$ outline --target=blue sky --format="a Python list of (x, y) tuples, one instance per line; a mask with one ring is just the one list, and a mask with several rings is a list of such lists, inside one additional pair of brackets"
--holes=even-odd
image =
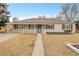
[(23, 17), (28, 16), (26, 17), (30, 16), (34, 16), (45, 15), (51, 15), (58, 14), (60, 12), (61, 8), (60, 8), (62, 4), (63, 3), (9, 3), (9, 5), (8, 10), (9, 10), (12, 17), (14, 16), (19, 17)]

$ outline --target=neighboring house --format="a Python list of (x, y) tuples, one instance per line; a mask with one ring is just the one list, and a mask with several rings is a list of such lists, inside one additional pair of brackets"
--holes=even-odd
[(70, 22), (62, 20), (55, 18), (31, 18), (33, 19), (28, 19), (17, 21), (11, 22), (13, 23), (7, 23), (7, 28), (12, 28), (13, 33), (14, 32), (18, 32), (29, 33), (48, 33), (51, 32), (49, 33), (53, 32), (51, 33), (59, 32), (60, 33), (65, 32), (69, 32), (74, 33), (75, 31), (75, 23), (74, 22)]
[(9, 22), (6, 27), (5, 25), (4, 28), (2, 25), (0, 28), (0, 33), (10, 32), (12, 28), (11, 26), (10, 28), (11, 25), (8, 26)]
[(76, 32), (79, 33), (79, 20), (75, 21), (76, 28)]
[(5, 33), (6, 31), (6, 27), (0, 27), (0, 33), (4, 33), (3, 32)]

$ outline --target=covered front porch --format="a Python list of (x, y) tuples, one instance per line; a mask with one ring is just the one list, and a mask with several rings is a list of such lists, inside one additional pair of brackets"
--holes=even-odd
[(25, 33), (41, 33), (54, 32), (62, 33), (66, 31), (63, 30), (72, 30), (71, 25), (68, 25), (68, 27), (63, 26), (65, 27), (62, 26), (65, 24), (12, 24), (12, 32)]
[(34, 24), (13, 24), (12, 27), (14, 32), (18, 32), (27, 33), (44, 33), (46, 29), (46, 26), (43, 24), (36, 24), (38, 25)]

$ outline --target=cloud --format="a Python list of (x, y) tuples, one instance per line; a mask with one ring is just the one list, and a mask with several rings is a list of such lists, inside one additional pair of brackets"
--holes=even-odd
[(11, 17), (9, 19), (11, 23), (13, 21), (13, 17)]
[(23, 20), (27, 17), (18, 17), (17, 16), (18, 20)]

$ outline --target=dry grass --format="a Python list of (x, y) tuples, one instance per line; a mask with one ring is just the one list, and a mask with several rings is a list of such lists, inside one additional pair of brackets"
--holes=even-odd
[(16, 55), (14, 56), (22, 55), (20, 56), (25, 55), (32, 55), (32, 53), (35, 41), (36, 35), (34, 34), (21, 34), (17, 36), (16, 37), (9, 40), (5, 41), (1, 43), (0, 44), (0, 55), (9, 55), (7, 56), (13, 55), (11, 56)]
[(66, 44), (69, 43), (79, 43), (79, 34), (66, 35), (62, 34), (46, 34), (48, 35), (44, 34), (43, 35), (43, 42), (45, 51), (45, 55), (52, 56), (75, 56), (79, 54), (77, 54), (69, 48), (68, 48)]

